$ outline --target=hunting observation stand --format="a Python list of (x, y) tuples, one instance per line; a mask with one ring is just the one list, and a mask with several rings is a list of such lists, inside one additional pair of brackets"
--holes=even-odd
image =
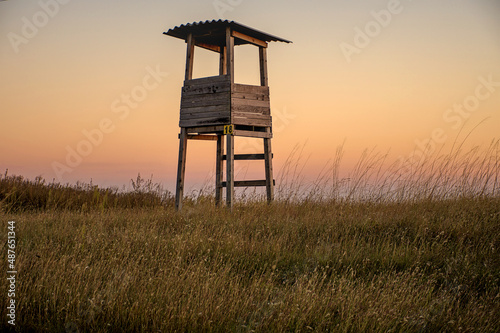
[[(176, 192), (176, 209), (180, 210), (182, 206), (188, 140), (202, 140), (217, 141), (216, 160), (216, 205), (222, 202), (222, 188), (226, 188), (226, 206), (232, 208), (234, 200), (234, 187), (266, 186), (267, 201), (272, 202), (274, 195), (274, 186), (271, 143), (272, 133), (272, 119), (270, 109), (270, 96), (268, 83), (267, 56), (268, 42), (277, 41), (290, 43), (290, 41), (265, 33), (232, 21), (213, 20), (178, 26), (163, 34), (185, 40), (187, 44), (185, 79), (181, 97), (180, 118), (179, 153)], [(259, 47), (260, 79), (260, 86), (239, 84), (234, 83), (234, 46), (249, 44)], [(220, 53), (219, 76), (193, 79), (194, 50), (195, 46)], [(265, 160), (265, 180), (234, 181), (234, 160)], [(264, 154), (234, 154), (234, 140), (235, 136), (257, 138), (263, 139)], [(223, 164), (226, 160), (226, 181), (223, 181)], [(224, 154), (224, 140), (226, 140), (226, 154)]]

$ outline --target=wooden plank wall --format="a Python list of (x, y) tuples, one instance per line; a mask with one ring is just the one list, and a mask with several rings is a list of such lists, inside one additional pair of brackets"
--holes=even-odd
[(250, 85), (234, 84), (231, 92), (232, 124), (239, 125), (270, 127), (271, 126), (270, 101), (269, 87), (263, 86), (254, 86)]
[(190, 80), (186, 80), (182, 91), (180, 121), (180, 127), (211, 126), (229, 124), (267, 127), (271, 126), (270, 104), (269, 87), (238, 84), (231, 84), (230, 79), (228, 75), (222, 75), (213, 77)]
[(180, 121), (180, 127), (194, 127), (201, 126), (222, 125), (230, 123), (231, 83), (228, 75), (219, 76), (190, 80), (186, 80), (182, 89)]

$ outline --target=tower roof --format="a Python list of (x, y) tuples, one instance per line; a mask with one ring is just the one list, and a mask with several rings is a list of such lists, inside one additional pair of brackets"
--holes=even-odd
[[(166, 32), (163, 33), (180, 39), (187, 40), (189, 34), (192, 33), (196, 41), (205, 44), (217, 46), (224, 46), (226, 42), (226, 28), (230, 26), (232, 30), (264, 42), (278, 41), (280, 42), (291, 43), (291, 41), (263, 32), (233, 21), (223, 20), (216, 20), (208, 21), (203, 21), (185, 24), (170, 29)], [(235, 38), (235, 45), (252, 44), (247, 40)]]

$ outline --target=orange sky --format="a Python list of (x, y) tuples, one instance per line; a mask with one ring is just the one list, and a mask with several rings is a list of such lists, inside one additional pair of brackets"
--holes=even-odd
[[(484, 120), (468, 139), (468, 145), (485, 145), (500, 135), (500, 4), (495, 0), (472, 1), (416, 1), (402, 0), (359, 2), (335, 1), (274, 1), (224, 0), (164, 2), (40, 0), (42, 1), (0, 1), (0, 98), (2, 102), (0, 129), (0, 169), (32, 178), (40, 174), (48, 180), (56, 178), (63, 182), (90, 181), (103, 185), (129, 186), (130, 177), (154, 175), (154, 179), (172, 190), (176, 174), (180, 93), (184, 75), (185, 43), (161, 33), (182, 23), (219, 18), (230, 19), (290, 40), (294, 44), (272, 43), (268, 51), (272, 110), (275, 136), (273, 143), (275, 169), (277, 174), (295, 146), (303, 147), (303, 159), (308, 160), (303, 172), (306, 179), (313, 179), (335, 153), (335, 149), (345, 141), (344, 173), (348, 173), (364, 148), (375, 148), (380, 151), (390, 151), (393, 159), (411, 154), (417, 143), (430, 139), (434, 131), (442, 132), (441, 143), (450, 146), (461, 128), (467, 133)], [(187, 179), (188, 193), (210, 180), (215, 168), (215, 144), (207, 142), (190, 142), (188, 150)], [(257, 50), (251, 47), (239, 47), (236, 54), (236, 82), (258, 83)], [(195, 77), (217, 74), (217, 56), (197, 49), (195, 56)], [(257, 162), (239, 164), (240, 178), (263, 178), (263, 167)], [(237, 152), (257, 152), (260, 142), (237, 138)], [(66, 160), (69, 151), (79, 149), (86, 153), (80, 160)], [(138, 97), (127, 102), (127, 95)]]

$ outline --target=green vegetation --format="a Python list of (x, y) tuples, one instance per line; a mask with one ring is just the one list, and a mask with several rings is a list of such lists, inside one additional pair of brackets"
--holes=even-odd
[[(468, 172), (464, 173), (447, 159), (449, 170), (437, 163), (431, 164), (436, 168), (426, 179), (419, 168), (418, 184), (399, 178), (407, 192), (402, 191), (400, 186), (365, 182), (378, 158), (365, 158), (372, 166), (361, 163), (357, 168), (367, 170), (340, 189), (325, 180), (330, 188), (318, 188), (318, 183), (311, 185), (309, 195), (284, 194), (294, 175), (277, 190), (281, 197), (271, 205), (252, 199), (241, 200), (232, 212), (214, 206), (214, 198), (202, 195), (187, 199), (182, 213), (175, 212), (171, 196), (147, 182), (135, 181), (134, 191), (126, 193), (100, 189), (92, 185), (62, 186), (5, 175), (0, 180), (0, 219), (6, 236), (8, 220), (16, 220), (17, 256), (16, 328), (20, 331), (57, 332), (143, 331), (148, 332), (201, 331), (280, 332), (284, 331), (381, 332), (497, 332), (500, 324), (500, 236), (499, 153), (490, 152), (483, 159), (455, 159)], [(2, 297), (0, 330), (7, 330), (6, 297)], [(453, 182), (452, 171), (463, 175)], [(7, 280), (2, 279), (4, 294)], [(440, 178), (434, 172), (442, 170)]]

